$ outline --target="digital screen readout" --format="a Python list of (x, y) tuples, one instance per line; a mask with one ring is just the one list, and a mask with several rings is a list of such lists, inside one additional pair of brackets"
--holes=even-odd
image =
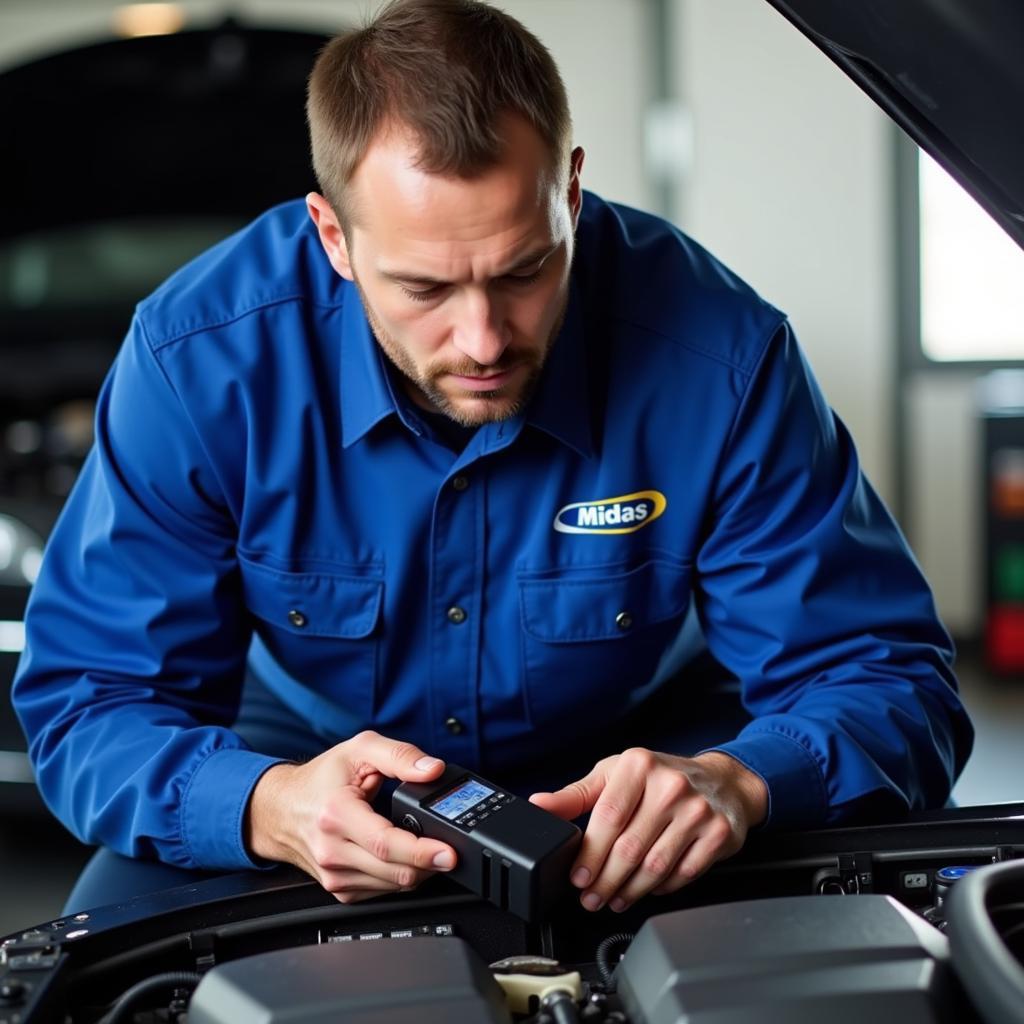
[(475, 780), (470, 779), (431, 805), (431, 809), (447, 819), (452, 820), (456, 819), (484, 798), (496, 792)]

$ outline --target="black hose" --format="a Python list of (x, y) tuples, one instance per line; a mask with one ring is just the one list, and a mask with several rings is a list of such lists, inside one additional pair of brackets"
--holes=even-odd
[(127, 1019), (127, 1014), (132, 1004), (142, 997), (162, 988), (171, 988), (186, 987), (193, 989), (199, 984), (200, 975), (195, 972), (167, 972), (146, 978), (127, 989), (115, 1002), (111, 1008), (100, 1020), (97, 1024), (120, 1024)]
[(609, 990), (614, 990), (613, 972), (616, 964), (610, 963), (609, 953), (618, 946), (629, 946), (635, 935), (631, 933), (617, 933), (607, 937), (598, 945), (595, 955), (595, 960), (603, 982)]
[(569, 991), (558, 990), (545, 997), (542, 1002), (542, 1008), (553, 1018), (554, 1024), (580, 1024), (581, 1019), (578, 1005)]

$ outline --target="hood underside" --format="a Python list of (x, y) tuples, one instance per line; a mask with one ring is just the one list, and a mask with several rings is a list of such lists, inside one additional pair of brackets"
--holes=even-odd
[(767, 0), (840, 67), (924, 150), (937, 160), (983, 206), (1020, 246), (1024, 247), (1024, 6), (1017, 0)]

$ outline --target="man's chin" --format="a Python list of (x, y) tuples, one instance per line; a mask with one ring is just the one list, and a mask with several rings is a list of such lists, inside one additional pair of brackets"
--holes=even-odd
[(480, 390), (460, 387), (456, 381), (448, 377), (441, 386), (440, 381), (434, 382), (434, 387), (421, 389), (435, 408), (462, 426), (475, 427), (512, 418), (523, 409), (533, 389), (536, 375), (528, 374), (525, 380), (511, 381), (503, 386), (492, 390)]
[(464, 392), (458, 395), (445, 394), (443, 403), (438, 403), (441, 411), (454, 421), (466, 427), (475, 427), (512, 418), (522, 409), (522, 403), (517, 395), (511, 397), (501, 390), (488, 392)]

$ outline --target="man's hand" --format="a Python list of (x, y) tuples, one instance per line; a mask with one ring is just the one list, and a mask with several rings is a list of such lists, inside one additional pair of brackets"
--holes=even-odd
[(767, 788), (761, 779), (734, 759), (717, 751), (690, 758), (635, 748), (600, 761), (588, 775), (556, 792), (534, 794), (529, 800), (569, 821), (591, 810), (591, 816), (571, 874), (572, 883), (584, 891), (580, 902), (591, 911), (608, 904), (619, 913), (648, 893), (663, 894), (673, 892), (692, 881), (718, 860), (732, 855), (741, 848), (749, 828), (761, 822), (767, 814)]
[(370, 805), (385, 776), (403, 781), (426, 782), (439, 778), (445, 765), (410, 744), (391, 740), (369, 730), (337, 745), (307, 763), (274, 765), (260, 778), (251, 795), (246, 816), (246, 844), (251, 854), (268, 860), (288, 862), (307, 872), (342, 903), (351, 903), (386, 892), (412, 889), (435, 871), (454, 868), (457, 856), (450, 846), (435, 840), (415, 837), (374, 812)]

